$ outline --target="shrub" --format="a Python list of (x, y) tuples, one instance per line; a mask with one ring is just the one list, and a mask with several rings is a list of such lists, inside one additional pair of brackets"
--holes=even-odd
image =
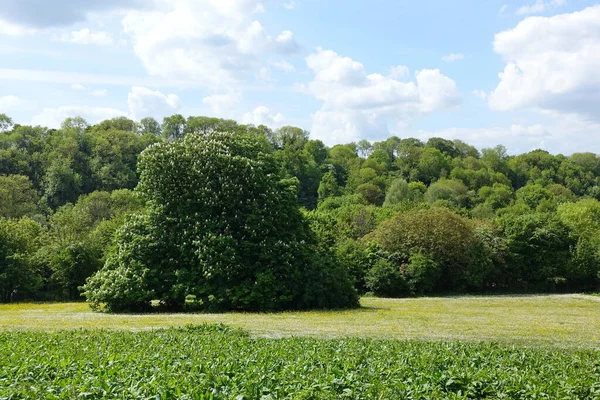
[(441, 270), (440, 265), (429, 256), (421, 253), (417, 253), (412, 255), (409, 263), (402, 266), (401, 271), (412, 294), (423, 294), (432, 292), (441, 276)]
[(375, 262), (374, 266), (370, 269), (365, 278), (367, 288), (377, 296), (386, 297), (401, 297), (407, 295), (409, 291), (406, 281), (400, 271), (400, 268), (389, 261), (384, 259), (380, 259)]

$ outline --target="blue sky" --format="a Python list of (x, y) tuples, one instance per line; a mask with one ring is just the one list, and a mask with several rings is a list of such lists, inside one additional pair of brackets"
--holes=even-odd
[(10, 115), (18, 123), (57, 127), (65, 117), (79, 115), (92, 123), (121, 114), (138, 120), (147, 115), (158, 119), (172, 114), (217, 116), (274, 127), (294, 125), (310, 130), (312, 136), (330, 145), (363, 139), (380, 140), (392, 134), (405, 137), (462, 139), (480, 148), (503, 144), (513, 153), (543, 148), (555, 153), (600, 152), (600, 33), (600, 4), (585, 0), (445, 1), (423, 0), (416, 2), (381, 0), (360, 1), (282, 0), (111, 0), (93, 2), (81, 0), (0, 0), (0, 112)]

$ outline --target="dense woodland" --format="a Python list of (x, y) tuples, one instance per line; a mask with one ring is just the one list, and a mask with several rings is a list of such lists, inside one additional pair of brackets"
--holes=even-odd
[[(173, 308), (191, 303), (206, 309), (277, 309), (351, 306), (357, 302), (347, 282), (358, 292), (390, 297), (450, 293), (581, 291), (597, 289), (600, 279), (600, 158), (595, 154), (552, 155), (542, 149), (511, 157), (502, 146), (479, 150), (459, 140), (398, 138), (372, 143), (365, 140), (329, 148), (300, 128), (284, 127), (276, 130), (239, 124), (232, 120), (174, 115), (160, 122), (148, 117), (137, 123), (124, 117), (90, 125), (82, 118), (68, 118), (59, 129), (17, 125), (8, 116), (0, 114), (0, 302), (31, 300), (79, 300), (83, 291), (94, 305), (119, 297), (113, 309), (128, 309), (130, 304), (147, 304), (152, 297)], [(214, 158), (213, 141), (227, 147), (228, 162)], [(234, 191), (220, 180), (219, 173), (236, 178)], [(193, 266), (200, 263), (213, 269), (199, 274)], [(281, 269), (294, 279), (286, 280), (277, 275)], [(251, 192), (244, 192), (244, 181), (252, 182)], [(256, 231), (262, 236), (252, 243)], [(307, 281), (323, 284), (303, 286)]]

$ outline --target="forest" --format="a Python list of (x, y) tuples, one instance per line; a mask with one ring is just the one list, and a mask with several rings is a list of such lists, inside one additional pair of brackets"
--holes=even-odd
[[(557, 156), (541, 150), (510, 156), (502, 145), (480, 150), (459, 140), (400, 138), (326, 146), (303, 129), (288, 126), (273, 130), (265, 126), (243, 125), (231, 120), (173, 115), (160, 122), (148, 117), (138, 122), (122, 117), (91, 125), (81, 118), (67, 118), (59, 129), (14, 124), (10, 117), (0, 113), (0, 302), (83, 300), (82, 293), (93, 306), (108, 303), (113, 311), (144, 308), (153, 299), (169, 309), (195, 306), (205, 310), (264, 310), (353, 307), (359, 295), (402, 297), (437, 294), (492, 293), (579, 292), (599, 289), (600, 277), (600, 158), (591, 152)], [(219, 173), (233, 178), (224, 182)]]

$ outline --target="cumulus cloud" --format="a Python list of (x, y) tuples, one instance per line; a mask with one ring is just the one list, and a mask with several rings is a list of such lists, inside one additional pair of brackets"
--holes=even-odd
[(494, 41), (494, 50), (503, 57), (506, 64), (503, 72), (499, 74), (500, 81), (489, 97), (489, 104), (493, 109), (502, 110), (525, 108), (537, 109), (556, 114), (575, 114), (598, 120), (600, 116), (600, 6), (594, 6), (577, 12), (549, 17), (528, 17), (514, 28), (497, 34)]
[(533, 4), (520, 7), (516, 12), (517, 15), (521, 15), (541, 13), (547, 10), (559, 7), (566, 5), (567, 1), (565, 0), (552, 0), (548, 1), (538, 0)]
[(123, 111), (111, 108), (84, 106), (61, 106), (63, 107), (51, 108), (44, 108), (42, 112), (36, 115), (32, 119), (31, 124), (44, 126), (52, 128), (59, 128), (61, 124), (66, 118), (79, 116), (82, 117), (92, 124), (103, 120), (126, 115)]
[(443, 57), (442, 56), (442, 60), (446, 62), (453, 62), (458, 61), (464, 59), (464, 55), (461, 53), (451, 53), (447, 55)]
[(13, 95), (8, 95), (6, 96), (0, 96), (0, 113), (4, 113), (7, 111), (12, 110), (20, 106), (24, 103), (24, 101), (18, 97)]
[(179, 110), (181, 106), (179, 97), (174, 94), (165, 95), (159, 91), (154, 91), (145, 87), (134, 86), (131, 90), (128, 96), (129, 116), (135, 120), (139, 120), (145, 117), (153, 117), (159, 119), (173, 114)]
[(88, 28), (84, 28), (77, 31), (73, 31), (67, 34), (63, 34), (57, 37), (60, 41), (79, 44), (87, 45), (91, 44), (105, 46), (110, 46), (114, 44), (113, 38), (111, 34), (107, 32), (91, 32)]
[(281, 53), (288, 54), (297, 52), (300, 48), (299, 44), (296, 41), (292, 32), (288, 30), (283, 32), (275, 39), (274, 44), (276, 51)]
[(393, 67), (392, 67), (388, 76), (392, 79), (394, 79), (401, 80), (410, 76), (410, 71), (408, 67), (406, 66), (401, 65)]
[(243, 124), (264, 125), (268, 126), (272, 128), (276, 128), (281, 127), (285, 118), (281, 113), (273, 114), (268, 107), (264, 106), (259, 106), (252, 111), (244, 114), (243, 120)]
[(483, 100), (487, 100), (489, 96), (487, 92), (475, 89), (472, 92), (473, 95)]
[(301, 87), (303, 91), (322, 101), (323, 105), (313, 116), (312, 135), (328, 143), (346, 142), (363, 138), (374, 140), (381, 139), (389, 134), (388, 125), (399, 126), (420, 115), (456, 106), (460, 101), (455, 82), (437, 70), (424, 69), (415, 73), (414, 81), (404, 82), (378, 74), (368, 74), (362, 64), (347, 57), (343, 57), (332, 51), (319, 49), (316, 53), (309, 55), (306, 61), (308, 66), (315, 74), (313, 81)]
[(285, 31), (275, 37), (270, 36), (259, 22), (254, 19), (254, 12), (264, 2), (257, 0), (178, 0), (174, 1), (158, 0), (159, 7), (151, 11), (129, 11), (122, 21), (125, 32), (131, 36), (134, 50), (150, 74), (171, 79), (185, 80), (215, 86), (253, 77), (264, 64), (263, 57), (269, 54), (280, 53), (288, 54), (300, 48), (291, 31)]
[(575, 152), (599, 151), (596, 135), (600, 130), (600, 123), (592, 122), (573, 116), (566, 116), (557, 119), (548, 124), (514, 124), (506, 126), (502, 126), (479, 128), (451, 128), (435, 131), (416, 131), (416, 136), (422, 139), (427, 139), (431, 137), (442, 137), (448, 139), (460, 139), (479, 148), (488, 148), (498, 144), (505, 145), (511, 154), (518, 154), (536, 149), (544, 149), (556, 154), (562, 154), (569, 155)]

